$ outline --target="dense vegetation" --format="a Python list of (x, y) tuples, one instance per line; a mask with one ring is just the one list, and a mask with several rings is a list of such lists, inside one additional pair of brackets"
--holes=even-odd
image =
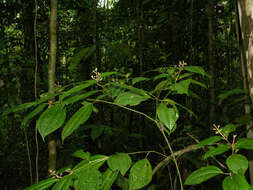
[(81, 0), (50, 1), (0, 0), (0, 114), (0, 188), (6, 190), (21, 189), (32, 186), (28, 189), (81, 189), (98, 190), (121, 189), (125, 190), (144, 189), (152, 190), (201, 189), (253, 189), (253, 162), (252, 119), (251, 112), (253, 92), (248, 90), (253, 88), (252, 72), (253, 58), (251, 47), (253, 39), (252, 27), (253, 17), (249, 17), (248, 11), (253, 10), (253, 4), (246, 0), (120, 0)]

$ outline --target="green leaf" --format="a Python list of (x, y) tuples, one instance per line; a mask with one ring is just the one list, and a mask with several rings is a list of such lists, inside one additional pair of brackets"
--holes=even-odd
[(129, 178), (129, 182), (130, 188), (131, 190), (138, 189), (139, 189), (147, 185), (151, 182), (152, 178), (152, 168), (148, 160), (146, 159), (142, 159), (144, 160), (140, 160), (133, 165), (130, 171)]
[(191, 80), (189, 79), (185, 80), (183, 80), (170, 86), (170, 89), (177, 92), (179, 94), (185, 94), (189, 95), (188, 94), (189, 85), (191, 84)]
[(202, 167), (190, 174), (190, 176), (188, 176), (184, 184), (187, 185), (194, 185), (199, 184), (213, 177), (223, 173), (218, 167), (214, 166), (208, 166), (206, 167)]
[(239, 139), (235, 145), (235, 148), (238, 149), (242, 149), (253, 150), (253, 139), (251, 138), (242, 138), (240, 139)]
[(184, 70), (194, 73), (199, 74), (203, 76), (207, 76), (206, 72), (205, 71), (202, 67), (196, 66), (184, 66)]
[(167, 74), (158, 74), (160, 75), (156, 75), (153, 79), (153, 81), (155, 81), (162, 78), (166, 78), (170, 76)]
[(127, 178), (120, 175), (119, 174), (117, 181), (116, 180), (117, 187), (118, 185), (121, 189), (122, 190), (129, 190), (129, 180)]
[(59, 95), (59, 100), (62, 101), (63, 101), (63, 99), (80, 91), (87, 88), (92, 85), (96, 83), (96, 81), (94, 80), (90, 80), (86, 81), (83, 83), (77, 86), (76, 86), (65, 92), (60, 96)]
[(84, 99), (97, 93), (99, 91), (97, 90), (93, 90), (95, 91), (91, 91), (78, 95), (76, 95), (67, 99), (63, 101), (63, 104), (68, 105)]
[(132, 85), (133, 85), (139, 82), (151, 80), (149, 78), (143, 77), (135, 77), (137, 78), (133, 78), (132, 81)]
[(91, 157), (89, 161), (88, 160), (84, 160), (78, 163), (73, 169), (76, 173), (81, 172), (83, 170), (87, 169), (88, 167), (92, 167), (98, 169), (102, 166), (107, 159), (109, 159), (109, 157), (104, 155), (95, 155)]
[(213, 136), (211, 137), (210, 137), (199, 142), (198, 147), (200, 147), (213, 144), (221, 140), (223, 138), (220, 136)]
[(64, 142), (64, 139), (70, 135), (82, 124), (88, 120), (92, 112), (92, 104), (89, 103), (80, 108), (70, 119), (64, 127), (62, 133), (62, 139)]
[(81, 150), (78, 150), (72, 154), (72, 156), (86, 160), (90, 160), (91, 155), (90, 154), (89, 152), (84, 152), (84, 151), (80, 149)]
[(168, 108), (166, 104), (162, 103), (160, 103), (159, 107), (158, 105), (157, 113), (159, 120), (170, 130), (171, 130), (175, 127), (177, 119), (178, 119), (178, 114), (176, 112), (173, 108)]
[(102, 174), (96, 169), (92, 167), (88, 167), (88, 168), (82, 171), (79, 175), (77, 181), (77, 188), (75, 189), (82, 190), (99, 190), (101, 185), (102, 185)]
[(13, 107), (5, 110), (3, 113), (3, 115), (7, 115), (11, 113), (14, 113), (20, 111), (25, 110), (35, 105), (37, 105), (37, 102), (29, 102), (27, 103), (26, 103), (19, 105)]
[(235, 131), (236, 131), (237, 126), (233, 124), (227, 124), (226, 126), (221, 128), (221, 131), (224, 136), (227, 137), (229, 136), (229, 134)]
[(112, 185), (115, 181), (117, 179), (118, 175), (119, 172), (117, 171), (113, 171), (109, 168), (108, 168), (103, 175), (103, 180), (101, 188), (101, 190), (110, 190)]
[(190, 83), (195, 84), (204, 88), (208, 88), (207, 87), (204, 83), (202, 83), (193, 79), (187, 79), (190, 80)]
[(73, 179), (74, 175), (70, 174), (68, 175), (67, 175), (63, 177), (53, 186), (52, 190), (69, 190), (70, 187), (73, 183)]
[(248, 159), (244, 156), (240, 154), (234, 154), (230, 156), (226, 159), (226, 163), (229, 169), (235, 174), (240, 174), (244, 175), (248, 168)]
[(229, 150), (230, 150), (230, 146), (229, 145), (219, 144), (216, 148), (212, 147), (209, 147), (209, 150), (204, 154), (203, 158), (206, 159), (212, 156), (220, 155), (221, 154)]
[(21, 125), (24, 126), (26, 126), (32, 118), (39, 114), (47, 105), (48, 104), (41, 104), (37, 107), (24, 118)]
[(230, 96), (240, 94), (244, 94), (248, 92), (244, 89), (233, 89), (228, 91), (227, 91), (223, 93), (222, 93), (219, 95), (218, 96), (219, 101), (218, 104), (221, 105), (223, 101), (224, 100)]
[(140, 95), (130, 92), (126, 92), (122, 93), (116, 98), (115, 103), (121, 105), (125, 106), (126, 105), (134, 106), (139, 104), (143, 101), (147, 100), (150, 97)]
[(250, 190), (250, 187), (247, 181), (243, 175), (236, 174), (232, 174), (232, 176), (228, 176), (224, 179), (222, 184), (223, 190)]
[(27, 190), (43, 190), (47, 189), (56, 182), (60, 180), (59, 179), (53, 178), (50, 178), (43, 180), (38, 183), (24, 189)]
[(117, 72), (103, 72), (105, 73), (101, 73), (100, 76), (101, 77), (106, 77), (110, 76), (114, 74), (117, 74)]
[(158, 91), (168, 90), (169, 88), (169, 84), (171, 83), (167, 80), (165, 80), (160, 82), (159, 82), (156, 86), (154, 90), (151, 92), (154, 93)]
[(110, 157), (107, 161), (107, 163), (110, 169), (114, 170), (112, 171), (119, 170), (122, 175), (123, 176), (124, 176), (130, 167), (132, 163), (132, 161), (129, 155), (125, 153), (119, 153), (111, 156)]
[(124, 84), (113, 83), (109, 83), (113, 86), (114, 86), (129, 90), (130, 92), (140, 95), (144, 97), (149, 98), (149, 94), (148, 96), (147, 94), (144, 90), (136, 88), (135, 87)]
[(62, 126), (65, 120), (66, 116), (66, 111), (60, 104), (56, 104), (51, 106), (45, 111), (42, 113), (37, 122), (37, 128), (39, 132), (43, 139), (49, 134), (53, 132)]

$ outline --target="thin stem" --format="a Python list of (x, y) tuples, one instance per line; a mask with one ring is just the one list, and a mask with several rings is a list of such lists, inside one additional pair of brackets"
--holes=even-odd
[(115, 103), (103, 100), (92, 99), (88, 99), (88, 100), (96, 102), (107, 103), (105, 104), (115, 105), (122, 108), (136, 113), (142, 115), (148, 119), (156, 123), (157, 125), (158, 123), (158, 121), (149, 116), (142, 112), (132, 109), (128, 107), (123, 106)]
[(179, 179), (181, 190), (183, 190), (183, 185), (181, 176), (177, 162), (173, 151), (171, 146), (168, 140), (168, 139), (165, 134), (163, 130), (161, 130), (163, 136), (168, 146), (172, 156), (173, 160), (175, 164)]
[(148, 153), (146, 154), (153, 153), (160, 155), (164, 157), (168, 157), (167, 156), (159, 152), (155, 151), (139, 151), (135, 152), (127, 153), (129, 155), (137, 154), (141, 154)]
[(28, 141), (27, 133), (25, 129), (24, 132), (25, 138), (27, 153), (29, 167), (30, 179), (30, 185), (34, 184), (33, 183), (33, 177), (32, 166), (30, 152)]
[[(35, 11), (34, 24), (34, 46), (35, 52), (34, 50), (35, 60), (35, 64), (34, 81), (34, 92), (35, 102), (37, 99), (37, 82), (38, 64), (38, 53), (37, 36), (37, 23), (38, 9), (37, 0), (34, 0)], [(37, 128), (35, 126), (35, 133), (36, 151), (35, 165), (36, 177), (36, 183), (38, 183), (39, 179), (39, 174), (38, 170), (39, 164), (38, 165), (39, 153), (38, 136), (37, 132)]]

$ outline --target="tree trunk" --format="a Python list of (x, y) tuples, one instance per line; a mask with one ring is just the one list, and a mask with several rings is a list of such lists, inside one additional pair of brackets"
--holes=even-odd
[[(55, 92), (55, 72), (56, 62), (57, 42), (57, 36), (56, 32), (57, 18), (57, 4), (58, 4), (57, 0), (51, 0), (50, 3), (51, 7), (50, 14), (50, 53), (48, 71), (48, 92), (52, 94)], [(51, 172), (55, 171), (56, 167), (56, 141), (53, 137), (52, 135), (49, 136), (48, 147), (49, 156), (48, 159), (48, 171)], [(52, 100), (48, 103), (52, 104), (53, 102), (53, 100)]]
[(209, 106), (209, 124), (211, 127), (211, 129), (214, 122), (215, 112), (215, 81), (214, 60), (213, 41), (214, 41), (213, 38), (213, 7), (212, 0), (210, 0), (210, 1), (206, 10), (206, 11), (208, 18), (208, 58), (209, 72), (211, 76), (210, 80), (209, 95), (209, 101), (210, 99)]
[[(249, 93), (251, 100), (252, 105), (251, 106), (253, 105), (253, 1), (251, 0), (238, 0), (237, 3), (238, 12), (239, 30), (241, 37), (241, 42), (243, 49), (241, 53), (241, 59), (242, 63), (247, 65), (246, 66), (242, 65), (242, 71), (246, 70), (245, 71), (244, 77), (246, 78), (246, 73), (247, 75), (248, 82), (244, 82), (244, 86), (248, 85)], [(253, 151), (249, 151), (248, 153), (249, 165), (250, 183), (253, 184)], [(248, 124), (248, 129), (247, 138), (253, 138), (253, 133), (251, 129), (252, 125), (253, 124)], [(246, 113), (250, 112), (252, 107), (245, 105), (245, 109)]]

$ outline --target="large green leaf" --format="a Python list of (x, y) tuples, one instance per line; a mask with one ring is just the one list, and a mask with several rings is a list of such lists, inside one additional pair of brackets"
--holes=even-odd
[(226, 159), (226, 163), (229, 169), (235, 174), (240, 174), (244, 175), (248, 168), (248, 159), (244, 156), (240, 154), (234, 154), (230, 156)]
[(206, 166), (208, 167), (203, 167), (195, 171), (188, 176), (184, 184), (187, 185), (192, 185), (199, 184), (213, 177), (223, 173), (218, 167), (214, 166)]
[(135, 77), (137, 78), (133, 78), (132, 81), (132, 85), (133, 85), (139, 82), (151, 80), (149, 78), (143, 77)]
[(125, 153), (119, 153), (111, 156), (110, 157), (107, 161), (108, 166), (114, 171), (115, 170), (119, 170), (122, 175), (123, 176), (124, 176), (130, 167), (132, 163), (132, 161), (129, 155)]
[(24, 118), (21, 125), (24, 126), (26, 126), (32, 118), (39, 114), (47, 105), (48, 104), (43, 103), (45, 104), (41, 104), (37, 107)]
[(72, 156), (86, 160), (90, 160), (91, 155), (90, 154), (89, 152), (85, 152), (82, 150), (79, 150), (75, 151), (72, 155)]
[(94, 80), (89, 80), (87, 81), (86, 81), (83, 83), (72, 88), (65, 92), (60, 96), (59, 97), (60, 101), (63, 101), (63, 99), (71, 95), (73, 95), (78, 92), (86, 88), (87, 88), (92, 85), (96, 83), (96, 81)]
[(70, 135), (82, 124), (88, 120), (92, 112), (92, 104), (88, 103), (89, 104), (86, 104), (77, 111), (70, 119), (66, 124), (63, 129), (62, 134), (62, 139), (64, 142), (64, 139)]
[(125, 106), (126, 105), (134, 106), (137, 105), (143, 101), (147, 100), (150, 97), (146, 96), (143, 96), (135, 93), (129, 92), (126, 92), (122, 93), (116, 98), (115, 103), (121, 105)]
[(99, 190), (101, 185), (102, 185), (102, 174), (96, 169), (92, 167), (88, 167), (88, 168), (84, 170), (79, 174), (77, 184), (77, 189), (80, 190)]
[(109, 168), (104, 172), (103, 176), (103, 180), (101, 188), (101, 190), (110, 190), (112, 185), (115, 181), (117, 179), (118, 175), (119, 172), (117, 171), (113, 171)]
[(142, 159), (144, 160), (140, 160), (133, 165), (130, 171), (129, 178), (129, 185), (131, 190), (138, 189), (139, 189), (147, 185), (151, 182), (152, 178), (152, 168), (148, 160), (146, 159)]
[(203, 76), (207, 76), (207, 74), (203, 68), (198, 66), (184, 66), (184, 70), (194, 73), (199, 74)]
[(25, 110), (35, 105), (37, 105), (37, 102), (29, 102), (27, 103), (21, 104), (5, 110), (3, 113), (3, 115), (7, 115), (11, 113), (14, 113), (20, 111)]
[(229, 134), (235, 131), (237, 127), (236, 125), (229, 123), (231, 124), (228, 124), (224, 127), (221, 128), (221, 131), (224, 136), (227, 137), (229, 136)]
[(74, 172), (78, 173), (82, 171), (83, 170), (87, 169), (88, 167), (92, 167), (98, 169), (105, 163), (105, 161), (109, 159), (109, 157), (104, 155), (95, 155), (90, 157), (90, 160), (86, 160), (86, 159), (78, 163), (73, 169)]
[(68, 174), (70, 175), (67, 175), (63, 177), (53, 186), (52, 190), (69, 190), (70, 187), (73, 183), (73, 179), (74, 175), (72, 174)]
[(179, 94), (187, 94), (188, 96), (188, 90), (191, 83), (191, 80), (189, 79), (185, 80), (183, 80), (170, 86), (170, 89), (177, 92)]
[(220, 136), (213, 136), (211, 137), (210, 137), (199, 142), (198, 146), (201, 147), (206, 145), (210, 145), (215, 143), (221, 140), (223, 138)]
[(71, 97), (66, 99), (66, 100), (63, 101), (63, 104), (68, 105), (68, 104), (72, 104), (76, 102), (84, 99), (97, 93), (99, 91), (97, 90), (93, 90), (95, 91), (91, 91), (87, 92), (77, 95)]
[(235, 148), (240, 149), (244, 149), (253, 150), (253, 139), (251, 138), (242, 138), (240, 139), (239, 139), (235, 145)]
[(42, 113), (37, 122), (37, 126), (38, 130), (41, 135), (43, 139), (49, 134), (53, 132), (62, 126), (65, 120), (66, 116), (66, 111), (60, 104), (56, 104), (49, 107), (47, 110)]
[(149, 94), (148, 96), (147, 94), (144, 90), (137, 88), (135, 88), (135, 87), (124, 84), (113, 83), (109, 83), (113, 86), (120, 87), (120, 88), (129, 90), (131, 92), (142, 96), (145, 97), (149, 98)]
[(27, 190), (43, 190), (47, 189), (56, 182), (60, 180), (59, 179), (53, 178), (50, 178), (43, 180), (38, 183), (24, 189)]
[(224, 179), (222, 184), (223, 190), (250, 190), (250, 187), (247, 181), (243, 175), (236, 174), (232, 174), (232, 176), (228, 176)]
[(176, 111), (172, 108), (168, 108), (166, 104), (162, 103), (160, 103), (159, 107), (158, 105), (157, 113), (159, 120), (170, 130), (171, 130), (175, 127), (177, 119), (178, 119), (178, 115)]
[(204, 154), (203, 158), (206, 159), (212, 156), (220, 155), (221, 154), (229, 150), (230, 150), (230, 146), (229, 145), (219, 144), (216, 148), (214, 147), (209, 147), (209, 150)]

